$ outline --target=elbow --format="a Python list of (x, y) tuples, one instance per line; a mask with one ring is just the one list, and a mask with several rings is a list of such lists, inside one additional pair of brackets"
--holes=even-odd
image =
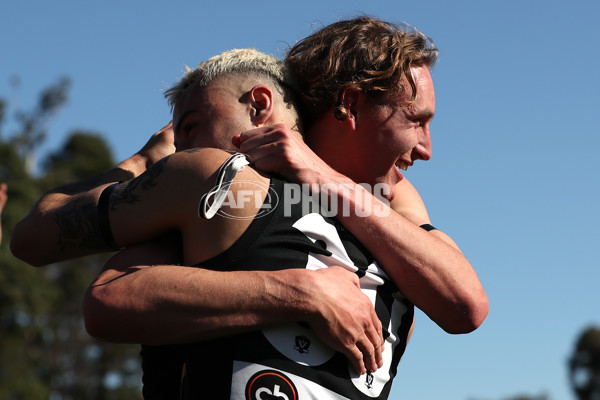
[(103, 295), (103, 290), (99, 287), (89, 287), (84, 296), (82, 306), (82, 311), (86, 332), (92, 337), (99, 340), (108, 341), (115, 341), (113, 337), (111, 337), (111, 329), (115, 328), (114, 321), (111, 321), (109, 309), (111, 307), (107, 304)]
[(40, 257), (40, 251), (35, 251), (36, 245), (36, 238), (32, 235), (28, 235), (27, 232), (31, 232), (31, 229), (27, 229), (25, 221), (21, 221), (15, 226), (11, 236), (10, 245), (10, 250), (13, 256), (35, 267), (40, 267), (50, 263)]
[(447, 333), (454, 334), (465, 334), (473, 332), (482, 325), (488, 314), (489, 308), (489, 304), (487, 296), (482, 290), (480, 293), (472, 297), (458, 306), (458, 312), (456, 313), (454, 318), (442, 327)]

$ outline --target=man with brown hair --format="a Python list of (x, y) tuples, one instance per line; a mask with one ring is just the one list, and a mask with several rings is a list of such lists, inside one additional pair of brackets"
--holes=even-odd
[[(304, 128), (304, 144), (288, 133), (270, 128), (264, 128), (242, 134), (240, 151), (249, 154), (258, 169), (277, 173), (291, 180), (327, 187), (325, 183), (336, 183), (341, 190), (334, 195), (336, 201), (350, 200), (358, 193), (365, 192), (360, 183), (388, 185), (390, 192), (386, 197), (391, 208), (398, 212), (382, 218), (373, 213), (361, 218), (340, 213), (336, 216), (373, 254), (405, 295), (443, 329), (451, 333), (468, 332), (478, 327), (488, 313), (487, 297), (472, 266), (448, 235), (431, 227), (429, 218), (418, 194), (401, 173), (419, 160), (428, 160), (431, 156), (431, 139), (429, 127), (435, 113), (435, 95), (430, 70), (436, 62), (438, 53), (431, 40), (413, 27), (399, 26), (370, 17), (360, 17), (330, 24), (299, 42), (289, 50), (285, 61), (298, 81)], [(384, 252), (377, 248), (381, 243), (386, 243)], [(289, 150), (282, 155), (281, 148)]]

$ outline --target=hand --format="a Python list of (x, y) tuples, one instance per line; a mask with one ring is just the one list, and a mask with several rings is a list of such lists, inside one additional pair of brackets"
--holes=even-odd
[(369, 299), (360, 289), (357, 275), (341, 267), (331, 267), (315, 271), (319, 275), (312, 284), (314, 289), (313, 302), (318, 309), (315, 318), (307, 322), (320, 339), (334, 349), (346, 355), (356, 372), (362, 375), (368, 370), (373, 372), (383, 365), (382, 352), (384, 344), (381, 323), (375, 312), (374, 307)]
[(7, 186), (5, 183), (1, 183), (3, 184), (0, 184), (0, 217), (7, 200)]
[(298, 134), (283, 124), (278, 124), (253, 129), (234, 136), (232, 140), (233, 144), (250, 157), (256, 168), (265, 172), (277, 173), (288, 180), (299, 183), (318, 183), (318, 179), (326, 175), (339, 175), (310, 149), (302, 140)]
[[(3, 209), (7, 200), (7, 196), (6, 192), (7, 190), (7, 186), (5, 183), (1, 183), (3, 184), (0, 184), (0, 221), (1, 223), (1, 217)], [(1, 243), (2, 237), (2, 228), (0, 223), (0, 241)]]
[(165, 157), (174, 153), (175, 151), (174, 135), (171, 121), (164, 127), (153, 135), (140, 151), (137, 154), (144, 158), (147, 168), (151, 167), (156, 162)]

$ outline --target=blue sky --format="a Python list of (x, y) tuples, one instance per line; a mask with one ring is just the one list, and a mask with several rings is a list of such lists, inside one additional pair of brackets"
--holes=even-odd
[[(572, 399), (565, 366), (578, 334), (589, 324), (600, 325), (599, 301), (600, 263), (597, 252), (600, 222), (597, 154), (600, 150), (597, 112), (600, 89), (598, 44), (600, 37), (600, 6), (595, 1), (443, 1), (411, 2), (376, 0), (372, 1), (230, 2), (109, 0), (101, 2), (20, 0), (3, 6), (0, 15), (0, 95), (23, 108), (31, 107), (40, 89), (64, 75), (72, 79), (69, 104), (54, 120), (40, 155), (59, 147), (73, 129), (89, 129), (103, 134), (113, 148), (115, 159), (122, 160), (137, 151), (150, 135), (170, 120), (170, 111), (161, 93), (181, 75), (184, 64), (191, 65), (230, 48), (253, 47), (280, 57), (289, 45), (310, 33), (312, 27), (364, 13), (395, 22), (409, 22), (433, 38), (440, 50), (440, 60), (433, 73), (437, 99), (437, 114), (432, 126), (433, 160), (418, 163), (407, 174), (423, 196), (434, 224), (455, 238), (478, 272), (490, 298), (490, 314), (480, 329), (466, 336), (448, 336), (422, 314), (417, 315), (416, 330), (401, 363), (391, 399), (497, 400), (523, 393), (532, 395), (547, 394), (554, 400)], [(11, 87), (8, 79), (16, 74), (22, 79), (18, 91)]]

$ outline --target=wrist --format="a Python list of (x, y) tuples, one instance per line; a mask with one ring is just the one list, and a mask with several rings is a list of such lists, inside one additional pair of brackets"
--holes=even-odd
[(126, 171), (133, 174), (133, 178), (137, 177), (146, 171), (147, 167), (147, 158), (137, 152), (136, 154), (121, 162), (117, 167)]
[(276, 310), (281, 315), (277, 318), (290, 322), (295, 321), (306, 321), (312, 319), (315, 315), (319, 313), (317, 301), (315, 301), (314, 290), (316, 283), (313, 279), (314, 277), (313, 271), (293, 268), (273, 272), (268, 274), (269, 278), (265, 284), (265, 293), (272, 305), (270, 312)]

